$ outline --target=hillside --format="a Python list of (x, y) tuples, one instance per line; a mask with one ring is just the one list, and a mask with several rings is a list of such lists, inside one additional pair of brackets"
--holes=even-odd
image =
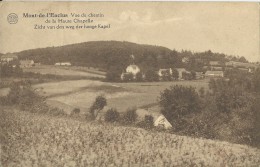
[(170, 55), (171, 50), (167, 48), (158, 46), (144, 45), (127, 42), (111, 41), (94, 41), (92, 42), (88, 42), (69, 45), (62, 46), (58, 47), (51, 47), (38, 49), (28, 50), (17, 53), (18, 56), (22, 59), (26, 59), (26, 58), (35, 60), (36, 62), (40, 62), (44, 64), (54, 64), (55, 62), (66, 61), (70, 61), (73, 65), (77, 65), (97, 67), (104, 69), (107, 69), (112, 66), (125, 66), (132, 62), (130, 55), (134, 53), (137, 62), (147, 61), (145, 60), (140, 60), (146, 58), (146, 56), (153, 56), (155, 57), (159, 55)]
[(260, 150), (246, 146), (210, 140), (190, 138), (192, 137), (179, 136), (167, 133), (151, 132), (142, 129), (130, 127), (121, 127), (108, 124), (87, 123), (87, 122), (65, 117), (52, 117), (45, 115), (39, 115), (25, 112), (10, 110), (0, 110), (0, 127), (4, 135), (0, 136), (2, 148), (1, 155), (1, 161), (3, 166), (258, 166), (260, 163)]
[[(162, 68), (179, 67), (184, 67), (190, 69), (190, 70), (201, 71), (203, 66), (209, 64), (209, 61), (219, 61), (223, 62), (231, 60), (234, 61), (248, 62), (244, 57), (236, 57), (228, 55), (221, 53), (214, 53), (210, 51), (200, 52), (199, 53), (183, 50), (179, 52), (175, 50), (171, 50), (165, 47), (132, 43), (131, 42), (111, 41), (91, 41), (87, 42), (55, 47), (41, 48), (23, 51), (16, 53), (20, 59), (31, 59), (42, 64), (53, 65), (55, 62), (68, 61), (72, 63), (72, 65), (81, 66), (96, 67), (102, 69), (106, 71), (112, 68), (122, 71), (125, 67), (133, 62), (133, 60), (130, 55), (134, 55), (134, 63), (141, 67), (142, 71), (153, 68), (154, 69)], [(188, 58), (189, 61), (185, 63), (182, 62), (182, 58)]]

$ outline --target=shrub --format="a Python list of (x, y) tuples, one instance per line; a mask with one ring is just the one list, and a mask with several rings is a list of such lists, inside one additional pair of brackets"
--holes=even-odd
[(123, 75), (123, 81), (128, 82), (135, 80), (134, 79), (134, 75), (131, 73), (127, 73)]
[(119, 114), (117, 110), (113, 108), (109, 109), (105, 114), (105, 121), (110, 122), (115, 122), (119, 120)]
[(80, 109), (78, 108), (74, 108), (71, 113), (71, 115), (78, 115), (80, 113)]
[(136, 125), (140, 127), (142, 128), (149, 129), (150, 129), (154, 127), (154, 120), (153, 116), (149, 115), (145, 115), (144, 120), (143, 120)]
[(152, 128), (154, 123), (154, 119), (153, 116), (149, 115), (145, 115), (144, 121), (145, 120), (146, 127), (151, 128)]
[(136, 112), (136, 108), (131, 108), (133, 109), (129, 109), (125, 112), (127, 113), (124, 113), (123, 118), (124, 123), (129, 124), (130, 124), (136, 121), (136, 120), (138, 116)]

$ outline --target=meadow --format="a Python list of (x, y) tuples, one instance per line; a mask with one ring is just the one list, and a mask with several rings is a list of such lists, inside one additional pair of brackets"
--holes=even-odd
[(48, 74), (64, 76), (73, 76), (90, 77), (105, 78), (105, 74), (106, 73), (102, 72), (92, 69), (83, 68), (69, 67), (71, 66), (66, 67), (49, 65), (39, 65), (41, 66), (36, 66), (29, 68), (23, 68), (23, 71), (26, 72), (30, 72), (44, 74)]
[[(160, 94), (160, 92), (169, 87), (176, 84), (189, 86), (193, 86), (197, 88), (197, 90), (203, 87), (207, 90), (208, 89), (208, 85), (206, 80), (198, 81), (183, 81), (161, 82), (152, 82), (130, 83), (113, 83), (97, 81), (89, 80), (75, 80), (71, 81), (65, 81), (55, 82), (49, 83), (37, 84), (33, 86), (42, 95), (47, 97), (48, 103), (56, 107), (65, 109), (66, 105), (69, 106), (76, 108), (80, 108), (83, 113), (86, 112), (93, 102), (98, 95), (104, 95), (108, 102), (108, 107), (117, 108), (119, 112), (123, 112), (130, 108), (136, 107), (139, 108), (149, 108), (157, 105), (157, 99)], [(59, 103), (55, 103), (55, 101)]]
[(93, 166), (183, 166), (259, 166), (260, 162), (260, 150), (252, 147), (224, 142), (202, 139), (174, 135), (174, 134), (152, 131), (147, 131), (143, 129), (131, 127), (122, 127), (109, 124), (82, 121), (67, 117), (56, 117), (45, 115), (41, 115), (10, 109), (0, 109), (0, 125), (1, 129), (0, 144), (2, 145), (1, 156), (2, 166)]

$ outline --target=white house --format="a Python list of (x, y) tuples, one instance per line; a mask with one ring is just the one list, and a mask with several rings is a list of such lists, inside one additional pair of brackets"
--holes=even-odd
[(136, 78), (137, 73), (141, 72), (140, 71), (140, 68), (136, 65), (132, 64), (134, 65), (131, 65), (127, 66), (126, 71), (126, 72), (121, 74), (121, 80), (124, 80), (126, 75), (131, 74), (132, 74), (134, 79)]
[(34, 61), (32, 60), (20, 60), (20, 67), (23, 68), (28, 68), (33, 66), (34, 65)]
[(164, 115), (160, 115), (154, 122), (154, 126), (159, 127), (161, 127), (165, 129), (169, 129), (173, 127), (172, 126), (169, 122), (165, 117)]
[(2, 56), (1, 57), (1, 62), (7, 62), (7, 63), (18, 59), (18, 57), (14, 54), (9, 53), (7, 54), (6, 54)]
[(224, 72), (222, 71), (206, 71), (205, 76), (206, 77), (224, 77)]
[(180, 80), (184, 78), (182, 76), (183, 72), (190, 73), (190, 72), (185, 69), (185, 68), (176, 68), (179, 74), (179, 78), (178, 79)]
[(59, 62), (54, 64), (56, 65), (54, 66), (71, 66), (71, 63), (69, 62)]
[(126, 73), (132, 73), (135, 77), (136, 74), (140, 72), (140, 68), (136, 65), (129, 65), (126, 69)]
[(159, 69), (158, 73), (159, 77), (162, 77), (166, 72), (170, 72), (169, 73), (171, 76), (172, 74), (173, 73), (171, 68), (167, 69)]

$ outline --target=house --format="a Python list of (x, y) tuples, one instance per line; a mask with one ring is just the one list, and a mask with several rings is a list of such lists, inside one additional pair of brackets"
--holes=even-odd
[(220, 65), (219, 61), (211, 61), (209, 62), (210, 66), (219, 66)]
[(183, 75), (182, 77), (183, 72), (190, 73), (189, 71), (188, 71), (184, 68), (176, 68), (179, 74), (179, 79), (178, 77), (179, 80), (183, 79)]
[(167, 73), (171, 75), (173, 74), (171, 73), (173, 73), (171, 68), (167, 69), (159, 69), (158, 73), (159, 77), (161, 77)]
[(71, 66), (71, 63), (69, 62), (61, 62), (61, 66)]
[(32, 60), (20, 60), (20, 67), (23, 68), (28, 68), (33, 66), (34, 65), (34, 61)]
[(211, 71), (220, 71), (224, 68), (221, 67), (218, 67), (214, 66), (216, 67), (211, 67)]
[(149, 108), (145, 109), (137, 109), (136, 112), (138, 116), (137, 119), (137, 121), (141, 121), (145, 119), (145, 115), (146, 116), (148, 115), (153, 117), (154, 118), (153, 121), (153, 125), (157, 127), (161, 127), (165, 129), (169, 129), (173, 127), (172, 126), (169, 122), (165, 117), (165, 116), (160, 113), (160, 108), (158, 105), (157, 107), (153, 107), (148, 109)]
[(133, 75), (133, 79), (135, 79), (137, 74), (140, 72), (140, 68), (136, 65), (133, 64), (128, 66), (127, 65), (126, 72), (122, 73), (121, 76), (121, 80), (124, 80), (126, 76), (132, 74)]
[(19, 59), (18, 58), (15, 54), (9, 53), (7, 54), (6, 54), (2, 56), (1, 57), (1, 62), (5, 62), (8, 63), (12, 61)]
[(189, 58), (187, 57), (183, 57), (182, 60), (183, 63), (188, 63), (189, 62)]
[(222, 71), (206, 71), (205, 76), (206, 77), (224, 77), (224, 72)]
[(165, 117), (164, 115), (160, 115), (154, 122), (154, 126), (159, 127), (161, 127), (165, 129), (169, 129), (173, 127), (172, 126), (169, 122)]
[(196, 79), (203, 79), (204, 77), (204, 76), (203, 72), (195, 72), (196, 74)]
[(140, 68), (136, 65), (129, 65), (126, 69), (126, 73), (132, 73), (135, 77), (136, 74), (140, 72)]
[(56, 65), (54, 66), (71, 66), (71, 63), (69, 62), (59, 62), (54, 64)]

